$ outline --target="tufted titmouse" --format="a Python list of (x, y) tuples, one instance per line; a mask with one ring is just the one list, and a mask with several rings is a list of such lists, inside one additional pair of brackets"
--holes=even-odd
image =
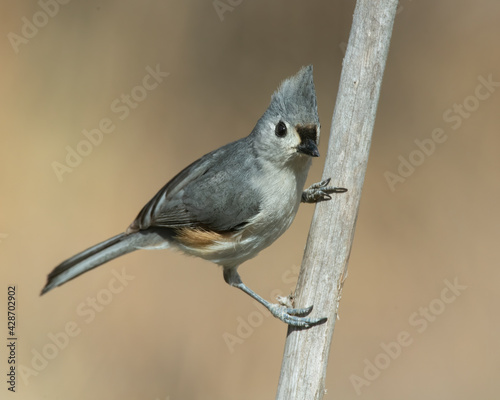
[(61, 263), (50, 273), (42, 294), (110, 260), (139, 249), (175, 248), (210, 261), (223, 267), (223, 276), (227, 283), (240, 289), (265, 306), (274, 316), (291, 325), (305, 327), (325, 321), (325, 318), (307, 318), (313, 307), (295, 309), (266, 301), (243, 283), (237, 271), (238, 266), (270, 245), (289, 228), (301, 202), (313, 203), (330, 199), (330, 194), (343, 192), (347, 189), (328, 186), (329, 179), (303, 190), (312, 157), (319, 157), (318, 144), (320, 128), (311, 66), (303, 68), (294, 76), (284, 81), (272, 97), (269, 107), (248, 136), (209, 153), (182, 170), (147, 203), (126, 231), (86, 250)]

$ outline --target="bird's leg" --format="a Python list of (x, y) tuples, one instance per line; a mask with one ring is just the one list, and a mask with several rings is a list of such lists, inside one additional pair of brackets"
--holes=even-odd
[(308, 203), (315, 203), (323, 201), (330, 200), (331, 198), (330, 194), (337, 193), (342, 193), (348, 190), (344, 188), (328, 186), (331, 179), (332, 178), (328, 178), (328, 179), (312, 185), (307, 189), (303, 191), (302, 195), (301, 202)]
[(290, 325), (294, 326), (307, 328), (311, 326), (325, 322), (328, 318), (306, 318), (305, 316), (312, 312), (313, 306), (305, 308), (288, 308), (279, 304), (274, 304), (267, 301), (246, 286), (242, 281), (235, 267), (225, 267), (223, 272), (225, 281), (232, 286), (238, 288), (256, 300), (269, 310), (273, 316)]

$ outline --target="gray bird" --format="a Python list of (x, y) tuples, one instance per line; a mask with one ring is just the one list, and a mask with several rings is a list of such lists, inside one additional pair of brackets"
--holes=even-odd
[(331, 199), (330, 194), (343, 192), (347, 189), (328, 186), (330, 178), (303, 190), (312, 158), (319, 156), (318, 145), (320, 129), (314, 84), (312, 66), (302, 68), (295, 76), (284, 81), (272, 96), (270, 105), (249, 135), (209, 153), (194, 162), (179, 173), (158, 192), (143, 208), (127, 230), (64, 261), (50, 273), (42, 294), (110, 260), (139, 249), (153, 249), (174, 248), (222, 266), (224, 279), (229, 285), (239, 288), (263, 305), (277, 318), (291, 325), (305, 327), (324, 322), (325, 318), (307, 318), (313, 307), (296, 309), (268, 302), (250, 289), (243, 283), (237, 271), (238, 266), (257, 255), (260, 251), (269, 246), (289, 228), (301, 202), (313, 203)]

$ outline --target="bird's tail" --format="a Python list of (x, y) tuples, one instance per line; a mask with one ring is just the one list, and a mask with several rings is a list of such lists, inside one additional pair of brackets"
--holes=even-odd
[(54, 288), (61, 285), (74, 278), (113, 259), (143, 247), (146, 237), (139, 232), (128, 234), (122, 233), (85, 250), (68, 259), (57, 266), (48, 276), (47, 283), (40, 293), (42, 295)]

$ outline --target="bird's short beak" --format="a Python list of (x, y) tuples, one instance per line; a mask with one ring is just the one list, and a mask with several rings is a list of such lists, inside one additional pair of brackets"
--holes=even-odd
[(314, 140), (310, 139), (311, 138), (307, 138), (301, 142), (297, 147), (297, 151), (300, 153), (311, 156), (312, 157), (318, 157), (320, 156), (319, 151), (317, 145)]
[(318, 139), (317, 126), (315, 125), (298, 125), (295, 127), (297, 132), (300, 137), (301, 142), (297, 147), (297, 152), (314, 157), (319, 157), (319, 153), (317, 145), (317, 137)]

